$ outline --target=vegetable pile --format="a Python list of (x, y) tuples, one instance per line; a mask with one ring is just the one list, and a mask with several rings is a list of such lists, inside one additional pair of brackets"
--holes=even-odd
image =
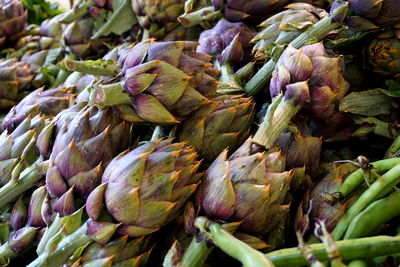
[(285, 266), (400, 266), (400, 159), (400, 2), (396, 0), (131, 0), (75, 0), (70, 9), (64, 10), (42, 0), (0, 0), (0, 266), (118, 267), (161, 266), (170, 267), (233, 266), (258, 267)]

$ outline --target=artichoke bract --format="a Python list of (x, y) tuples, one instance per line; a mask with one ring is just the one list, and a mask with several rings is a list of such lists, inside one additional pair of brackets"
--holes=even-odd
[(369, 20), (378, 25), (382, 26), (386, 26), (395, 24), (400, 22), (400, 15), (398, 11), (400, 8), (400, 2), (396, 0), (349, 0), (349, 6), (350, 10), (354, 12), (357, 15), (361, 17)]
[(59, 87), (54, 89), (44, 90), (44, 88), (40, 88), (34, 91), (29, 94), (14, 107), (12, 108), (4, 119), (1, 126), (2, 130), (7, 130), (11, 132), (26, 118), (29, 116), (34, 116), (40, 114), (51, 117), (56, 115), (63, 110), (69, 107), (73, 101), (74, 96), (71, 92), (70, 87)]
[(255, 44), (252, 51), (254, 57), (258, 60), (265, 60), (271, 57), (274, 49), (284, 47), (309, 28), (316, 23), (322, 18), (327, 16), (328, 12), (323, 9), (317, 8), (309, 4), (303, 3), (293, 3), (286, 6), (287, 10), (278, 13), (264, 21), (259, 26), (263, 28), (251, 41)]
[(237, 63), (241, 61), (244, 56), (245, 51), (250, 48), (250, 40), (254, 37), (255, 33), (254, 31), (241, 22), (232, 23), (222, 18), (212, 29), (206, 30), (201, 33), (199, 39), (200, 44), (197, 49), (198, 52), (204, 53), (215, 56), (215, 55), (219, 56), (223, 54), (225, 49), (229, 46), (236, 35), (238, 35), (238, 43), (234, 49), (235, 51), (233, 60), (233, 63)]
[(155, 0), (132, 0), (132, 8), (135, 14), (138, 16), (139, 24), (148, 31), (149, 38), (150, 37), (162, 38), (169, 32), (178, 26), (177, 18), (183, 13), (184, 7), (184, 0), (169, 0), (165, 1)]
[(289, 46), (284, 52), (278, 61), (272, 76), (270, 83), (270, 91), (271, 95), (274, 99), (269, 111), (254, 138), (255, 142), (270, 148), (273, 142), (282, 132), (287, 126), (290, 119), (303, 107), (312, 118), (321, 119), (327, 118), (333, 114), (337, 104), (343, 98), (349, 87), (348, 81), (344, 80), (341, 59), (337, 57), (329, 57), (322, 43), (310, 44), (299, 49)]
[(134, 122), (147, 122), (163, 124), (174, 124), (209, 102), (207, 97), (213, 95), (218, 86), (215, 77), (218, 73), (209, 62), (212, 57), (195, 51), (197, 44), (192, 42), (155, 42), (149, 39), (134, 46), (126, 57), (122, 69), (124, 74), (123, 81), (118, 83), (97, 86), (92, 89), (90, 97), (90, 104), (101, 107), (112, 106), (119, 111), (123, 119)]
[(0, 47), (4, 46), (7, 41), (16, 41), (15, 38), (16, 36), (24, 31), (27, 23), (27, 12), (24, 8), (22, 4), (19, 0), (1, 0), (0, 3)]
[(386, 77), (400, 78), (400, 29), (395, 28), (382, 33), (377, 35), (376, 38), (371, 41), (366, 48), (365, 52), (366, 52), (367, 61), (373, 72), (374, 72)]
[(253, 120), (255, 103), (251, 99), (238, 95), (223, 95), (212, 99), (211, 103), (201, 108), (190, 116), (190, 118), (184, 121), (178, 130), (178, 137), (180, 141), (185, 141), (192, 145), (206, 161), (213, 161), (226, 147), (233, 151), (246, 140), (249, 135), (251, 125)]
[(34, 77), (34, 73), (29, 67), (27, 63), (19, 61), (14, 58), (9, 59), (0, 61), (0, 110), (8, 109), (15, 105), (17, 101), (21, 99), (24, 92), (22, 92), (30, 87), (30, 83)]

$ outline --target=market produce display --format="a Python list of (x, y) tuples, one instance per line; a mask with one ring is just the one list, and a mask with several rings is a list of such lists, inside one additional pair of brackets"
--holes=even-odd
[(155, 266), (173, 267), (230, 266), (261, 267), (284, 266), (400, 266), (400, 260), (400, 115), (400, 2), (396, 0), (154, 0), (73, 0), (66, 10), (44, 0), (0, 0), (0, 266), (59, 267), (126, 267)]

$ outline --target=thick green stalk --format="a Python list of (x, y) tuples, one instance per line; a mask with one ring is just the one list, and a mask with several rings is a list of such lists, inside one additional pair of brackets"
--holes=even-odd
[(83, 246), (93, 241), (87, 234), (86, 236), (87, 226), (85, 222), (78, 230), (62, 239), (60, 243), (57, 245), (56, 250), (47, 253), (43, 253), (35, 260), (28, 265), (30, 267), (45, 267), (62, 266), (65, 262), (78, 248)]
[[(322, 40), (328, 33), (337, 28), (342, 24), (340, 23), (334, 22), (329, 16), (322, 19), (316, 23), (300, 35), (294, 40), (289, 44), (293, 47), (298, 49), (310, 42)], [(274, 70), (276, 63), (274, 59), (270, 59), (246, 84), (244, 88), (247, 94), (252, 96), (256, 94), (263, 88), (267, 85), (271, 78), (273, 70)], [(279, 58), (280, 55), (274, 55), (275, 58)]]
[(293, 100), (284, 100), (282, 94), (274, 98), (268, 109), (263, 122), (259, 127), (253, 139), (254, 143), (256, 143), (268, 149), (271, 148), (274, 143), (281, 133), (287, 128), (290, 121), (297, 113), (301, 109), (302, 105), (295, 105)]
[[(359, 169), (355, 171), (346, 178), (340, 187), (338, 191), (342, 197), (345, 197), (352, 193), (358, 186), (364, 182), (364, 170), (360, 168), (361, 169)], [(388, 158), (390, 159), (379, 160), (381, 161), (372, 162), (371, 164), (374, 168), (374, 170), (378, 173), (384, 172), (389, 170), (400, 163), (400, 158)]]
[(115, 84), (103, 85), (99, 85), (94, 87), (91, 92), (89, 100), (90, 104), (100, 107), (104, 107), (118, 105), (120, 104), (125, 105), (131, 105), (131, 99), (129, 95), (123, 91), (123, 87), (121, 83), (113, 83)]
[(1, 246), (0, 247), (0, 264), (6, 264), (2, 262), (7, 262), (11, 259), (16, 257), (19, 255), (15, 252), (14, 252), (12, 248), (10, 247), (8, 241)]
[(60, 62), (60, 66), (64, 69), (68, 70), (69, 71), (76, 71), (97, 76), (111, 76), (115, 75), (118, 70), (120, 70), (119, 66), (109, 61), (103, 60), (99, 60), (93, 61), (89, 60), (87, 61), (83, 61), (68, 59), (64, 59), (64, 60)]
[(221, 12), (219, 10), (215, 10), (213, 6), (209, 6), (190, 13), (186, 13), (180, 16), (178, 19), (179, 22), (186, 27), (192, 27), (196, 25), (198, 25), (204, 21), (210, 21), (214, 20), (218, 18), (218, 16), (221, 16)]
[[(350, 260), (366, 258), (370, 258), (398, 253), (400, 250), (400, 236), (393, 237), (389, 236), (375, 236), (373, 237), (336, 241), (336, 243), (339, 248), (340, 254), (343, 260), (347, 261)], [(307, 263), (300, 251), (296, 248), (289, 248), (276, 251), (266, 254), (267, 257), (278, 267), (280, 266), (285, 267), (307, 265)], [(321, 261), (329, 260), (324, 244), (319, 243), (317, 244), (310, 244), (309, 246), (315, 256)]]
[(204, 266), (205, 262), (212, 251), (214, 247), (212, 246), (208, 246), (205, 240), (203, 240), (198, 242), (194, 236), (189, 246), (185, 251), (181, 261), (180, 264), (181, 267), (200, 267)]
[(231, 234), (227, 231), (222, 228), (222, 226), (216, 223), (211, 223), (208, 227), (209, 231), (209, 235), (217, 247), (218, 247), (230, 256), (236, 259), (242, 263), (244, 267), (271, 267), (275, 265), (262, 253), (252, 248), (244, 242), (236, 238)]
[(400, 182), (400, 164), (398, 164), (383, 175), (374, 182), (357, 200), (349, 209), (340, 220), (332, 233), (333, 238), (336, 240), (342, 239), (343, 235), (344, 235), (347, 228), (356, 215), (358, 214), (365, 208), (379, 197), (384, 192), (388, 193), (388, 191), (390, 192), (396, 184)]
[(387, 197), (380, 199), (376, 201), (371, 204), (354, 218), (351, 222), (345, 234), (344, 239), (351, 239), (363, 237), (367, 236), (371, 234), (377, 230), (384, 224), (394, 218), (400, 215), (400, 191), (396, 191)]
[(33, 164), (25, 170), (21, 172), (18, 179), (12, 179), (6, 184), (0, 188), (0, 208), (21, 196), (24, 192), (33, 187), (35, 183), (41, 179), (45, 174), (49, 166), (50, 160), (44, 161), (39, 160)]

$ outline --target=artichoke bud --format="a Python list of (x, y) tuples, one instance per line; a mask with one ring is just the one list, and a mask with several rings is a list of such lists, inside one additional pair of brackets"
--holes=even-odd
[(365, 1), (359, 0), (349, 0), (349, 6), (350, 10), (354, 12), (357, 15), (372, 21), (374, 23), (381, 26), (388, 26), (393, 25), (400, 22), (400, 17), (397, 11), (400, 7), (400, 3), (395, 0), (382, 0), (384, 1), (376, 0), (369, 0)]
[(22, 197), (18, 199), (13, 208), (11, 212), (10, 218), (10, 222), (9, 222), (11, 226), (14, 230), (17, 230), (21, 228), (25, 225), (27, 217), (27, 210), (23, 200)]
[(8, 243), (9, 245), (12, 249), (14, 251), (18, 254), (22, 253), (34, 240), (36, 235), (39, 228), (34, 227), (26, 226), (12, 233), (9, 238)]
[(31, 198), (28, 209), (28, 216), (27, 225), (37, 227), (42, 227), (46, 226), (46, 225), (42, 217), (41, 211), (42, 205), (47, 195), (47, 193), (46, 186), (41, 186), (33, 192)]
[(109, 223), (111, 222), (92, 221), (88, 221), (87, 224), (88, 229), (86, 234), (90, 236), (93, 240), (100, 244), (106, 244), (114, 234), (119, 226), (119, 224)]
[(75, 204), (73, 192), (74, 190), (74, 186), (73, 186), (59, 198), (56, 201), (53, 207), (53, 211), (58, 213), (62, 216), (66, 216), (70, 215), (75, 212)]
[(115, 240), (109, 242), (103, 245), (99, 243), (93, 243), (87, 247), (81, 257), (82, 262), (83, 261), (92, 260), (100, 258), (104, 258), (114, 256), (114, 261), (117, 254), (118, 255), (126, 245), (128, 237), (127, 236), (123, 236)]

